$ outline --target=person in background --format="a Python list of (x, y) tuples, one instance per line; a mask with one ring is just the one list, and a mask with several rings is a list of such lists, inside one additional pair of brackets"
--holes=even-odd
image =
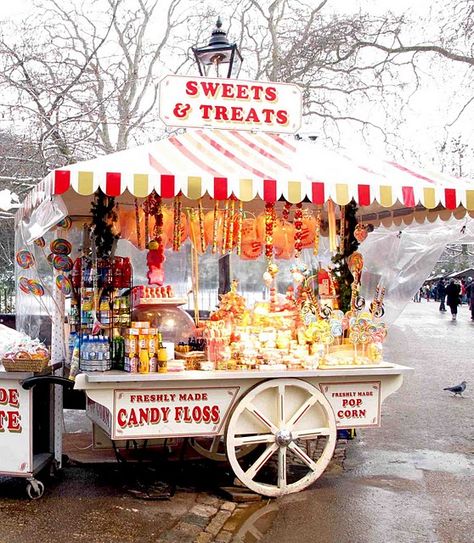
[(466, 292), (468, 302), (470, 311), (471, 311), (471, 320), (474, 321), (474, 283), (471, 277), (469, 277), (467, 281), (467, 285)]
[(450, 308), (452, 316), (452, 320), (455, 321), (457, 317), (457, 309), (461, 302), (460, 297), (461, 289), (460, 285), (457, 283), (452, 278), (446, 289), (447, 300), (447, 304)]
[(444, 281), (444, 279), (440, 279), (437, 285), (437, 298), (440, 303), (439, 310), (439, 311), (444, 312), (446, 312), (445, 302), (446, 296), (446, 287)]
[(467, 303), (467, 288), (465, 278), (461, 279), (461, 304)]

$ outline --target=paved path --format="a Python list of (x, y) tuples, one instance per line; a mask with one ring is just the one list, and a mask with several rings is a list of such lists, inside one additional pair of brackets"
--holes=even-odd
[[(419, 304), (411, 303), (391, 329), (386, 345), (386, 358), (415, 368), (415, 373), (407, 377), (401, 389), (384, 402), (382, 428), (360, 431), (358, 439), (350, 444), (345, 472), (337, 475), (325, 475), (308, 491), (276, 501), (278, 506), (272, 527), (260, 540), (264, 543), (284, 542), (353, 543), (473, 543), (474, 532), (474, 324), (465, 305), (461, 308), (456, 322), (451, 322), (449, 314), (438, 312), (438, 304), (423, 302)], [(456, 384), (463, 380), (469, 381), (465, 399), (454, 398), (441, 388)]]

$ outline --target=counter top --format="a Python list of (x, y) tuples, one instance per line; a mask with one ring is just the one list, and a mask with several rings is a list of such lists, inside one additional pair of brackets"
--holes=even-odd
[(398, 375), (415, 371), (411, 368), (396, 364), (391, 364), (390, 367), (384, 366), (376, 366), (369, 368), (347, 368), (307, 370), (282, 370), (272, 371), (268, 370), (262, 371), (257, 370), (247, 371), (229, 371), (225, 370), (213, 371), (192, 371), (142, 374), (125, 372), (117, 370), (112, 370), (104, 372), (86, 372), (79, 374), (76, 378), (76, 389), (87, 388), (87, 384), (114, 383), (132, 383), (136, 382), (147, 383), (170, 381), (216, 381), (242, 379), (298, 378), (331, 377), (339, 377), (343, 376), (350, 377), (388, 375)]

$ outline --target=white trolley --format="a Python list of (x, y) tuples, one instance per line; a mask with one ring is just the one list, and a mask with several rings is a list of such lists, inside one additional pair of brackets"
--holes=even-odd
[[(251, 490), (266, 496), (274, 497), (299, 491), (311, 484), (323, 473), (332, 457), (336, 443), (338, 429), (381, 426), (381, 403), (401, 387), (403, 375), (412, 369), (392, 363), (369, 368), (287, 371), (189, 371), (178, 373), (136, 375), (120, 372), (84, 373), (77, 376), (75, 388), (85, 390), (87, 397), (87, 412), (92, 421), (113, 441), (188, 437), (195, 449), (208, 458), (218, 460), (227, 458), (237, 478)], [(269, 464), (275, 467), (273, 477), (265, 473)], [(293, 469), (296, 462), (299, 469)]]

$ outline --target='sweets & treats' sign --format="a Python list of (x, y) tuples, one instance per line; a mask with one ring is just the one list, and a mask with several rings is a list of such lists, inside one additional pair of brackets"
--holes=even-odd
[(212, 78), (188, 77), (168, 75), (160, 83), (159, 114), (161, 120), (169, 127), (212, 128), (282, 133), (296, 133), (301, 126), (302, 110), (302, 91), (297, 85), (280, 83), (267, 83), (252, 81)]

